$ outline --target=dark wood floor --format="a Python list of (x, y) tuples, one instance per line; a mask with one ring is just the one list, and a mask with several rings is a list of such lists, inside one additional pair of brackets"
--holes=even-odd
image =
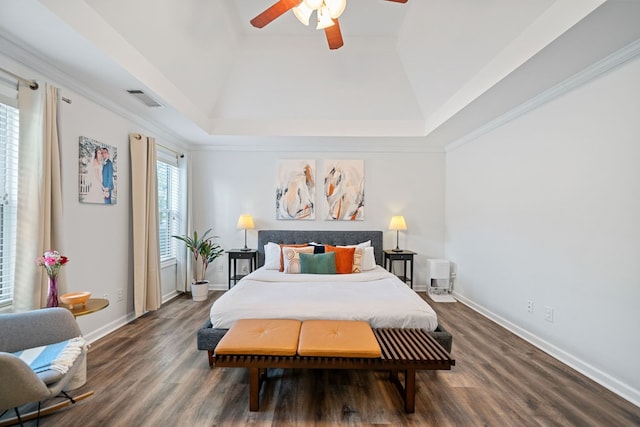
[(214, 292), (206, 303), (195, 303), (184, 297), (177, 298), (158, 311), (145, 316), (94, 343), (89, 352), (88, 383), (74, 393), (95, 390), (94, 396), (42, 419), (41, 426), (184, 426), (251, 425), (257, 426), (332, 425), (509, 426), (625, 426), (640, 425), (640, 409), (576, 372), (460, 303), (430, 303), (438, 313), (440, 321), (454, 336), (452, 354), (457, 362), (452, 371), (419, 372), (417, 378), (416, 413), (407, 415), (403, 412), (401, 397), (383, 372), (302, 370), (272, 370), (262, 391), (260, 413), (248, 411), (248, 375), (241, 369), (209, 369), (205, 352), (196, 350), (196, 330), (207, 317), (211, 304), (222, 292)]

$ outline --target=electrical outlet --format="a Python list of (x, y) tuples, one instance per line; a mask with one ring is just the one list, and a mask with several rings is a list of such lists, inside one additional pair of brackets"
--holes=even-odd
[(553, 323), (553, 308), (548, 306), (545, 306), (545, 320), (549, 322)]
[(527, 303), (527, 312), (532, 313), (533, 313), (533, 302), (530, 300), (528, 300)]
[(123, 291), (122, 289), (118, 289), (117, 292), (117, 301), (122, 301), (123, 299)]
[(246, 266), (242, 266), (241, 271), (242, 274), (248, 274), (248, 267)]

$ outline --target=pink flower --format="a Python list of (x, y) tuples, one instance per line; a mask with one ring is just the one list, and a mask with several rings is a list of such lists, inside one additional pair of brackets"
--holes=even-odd
[(53, 250), (49, 250), (44, 253), (43, 256), (36, 258), (35, 263), (39, 266), (43, 266), (46, 270), (49, 277), (55, 277), (59, 274), (59, 270), (61, 266), (66, 264), (70, 260), (65, 256), (61, 256), (57, 251)]

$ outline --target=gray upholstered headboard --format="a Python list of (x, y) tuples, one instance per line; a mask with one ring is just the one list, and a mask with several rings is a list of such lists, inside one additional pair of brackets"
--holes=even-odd
[(309, 230), (258, 230), (258, 267), (264, 266), (264, 246), (269, 242), (291, 244), (300, 244), (312, 242), (336, 246), (341, 245), (351, 245), (361, 243), (370, 240), (373, 247), (377, 265), (382, 265), (382, 248), (383, 236), (382, 231), (361, 231), (319, 230), (315, 231)]

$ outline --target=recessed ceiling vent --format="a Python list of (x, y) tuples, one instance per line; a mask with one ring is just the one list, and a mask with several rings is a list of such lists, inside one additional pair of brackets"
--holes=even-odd
[(128, 93), (147, 106), (152, 108), (165, 107), (159, 103), (141, 90), (127, 90)]

